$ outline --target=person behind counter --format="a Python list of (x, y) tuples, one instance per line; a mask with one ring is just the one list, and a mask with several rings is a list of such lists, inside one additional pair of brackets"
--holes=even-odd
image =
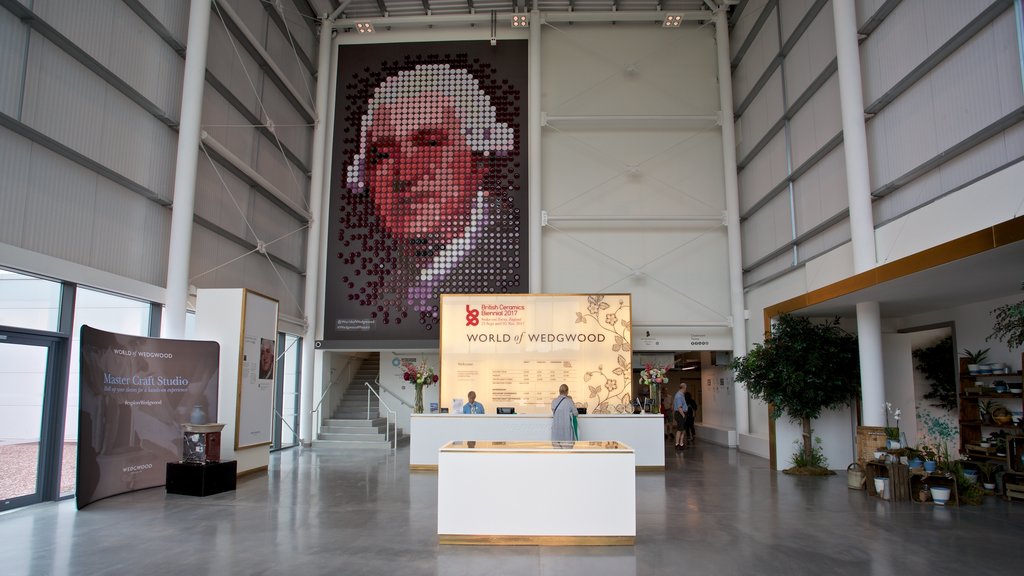
[(469, 391), (467, 395), (468, 401), (463, 407), (463, 414), (484, 414), (485, 412), (484, 406), (480, 403), (476, 401), (476, 396), (475, 391)]
[(575, 404), (571, 396), (568, 396), (568, 387), (565, 383), (559, 386), (559, 395), (552, 402), (552, 429), (551, 438), (553, 442), (562, 441), (573, 441), (578, 440), (577, 411)]

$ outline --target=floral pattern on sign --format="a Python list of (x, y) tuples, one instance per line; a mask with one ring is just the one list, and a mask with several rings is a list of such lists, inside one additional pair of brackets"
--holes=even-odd
[(588, 295), (586, 313), (577, 311), (575, 323), (579, 324), (596, 325), (611, 336), (611, 350), (618, 353), (616, 366), (608, 371), (602, 363), (594, 369), (585, 371), (582, 376), (589, 390), (587, 405), (593, 405), (592, 414), (631, 413), (631, 395), (629, 389), (632, 370), (630, 335), (631, 325), (629, 305), (621, 299), (616, 303), (609, 303), (604, 295)]

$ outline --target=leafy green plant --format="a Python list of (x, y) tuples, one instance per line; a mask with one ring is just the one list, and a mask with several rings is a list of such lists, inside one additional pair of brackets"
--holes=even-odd
[(763, 344), (755, 344), (747, 355), (735, 359), (731, 365), (737, 381), (744, 383), (750, 396), (772, 405), (771, 416), (777, 418), (784, 414), (794, 421), (801, 422), (804, 460), (813, 459), (811, 421), (818, 418), (823, 410), (845, 407), (859, 394), (859, 357), (856, 337), (839, 328), (839, 318), (823, 323), (815, 323), (804, 317), (783, 314), (776, 321), (769, 336)]
[(996, 321), (993, 327), (993, 333), (987, 337), (986, 341), (994, 338), (998, 341), (1006, 343), (1010, 350), (1021, 347), (1024, 343), (1024, 299), (1019, 303), (1000, 306), (990, 312), (996, 316)]
[(828, 468), (828, 461), (824, 454), (821, 437), (815, 436), (810, 456), (805, 453), (801, 439), (797, 439), (793, 442), (795, 450), (791, 457), (790, 462), (794, 467), (801, 468)]
[(912, 355), (916, 362), (915, 368), (923, 374), (931, 385), (931, 390), (924, 395), (925, 399), (934, 401), (933, 405), (947, 410), (957, 409), (957, 375), (956, 356), (951, 335), (930, 346), (913, 350)]
[(962, 353), (965, 358), (967, 359), (969, 364), (981, 364), (987, 359), (990, 348), (980, 349), (973, 352), (965, 348)]
[(960, 460), (952, 461), (946, 471), (954, 478), (957, 484), (957, 492), (960, 503), (970, 505), (977, 505), (981, 504), (984, 494), (984, 488), (975, 480), (969, 480), (964, 472), (964, 463)]

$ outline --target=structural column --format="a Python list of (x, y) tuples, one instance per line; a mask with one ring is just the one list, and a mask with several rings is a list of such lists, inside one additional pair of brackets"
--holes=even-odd
[[(733, 111), (733, 99), (729, 50), (728, 24), (726, 10), (719, 8), (715, 14), (715, 22), (720, 103), (720, 117), (722, 132), (723, 162), (725, 190), (730, 299), (730, 312), (732, 319), (732, 339), (733, 357), (746, 355), (746, 319), (742, 280), (742, 261), (736, 156), (735, 127)], [(735, 387), (735, 424), (738, 437), (749, 434), (749, 397), (745, 387), (738, 383)]]
[(528, 194), (529, 204), (529, 293), (542, 293), (542, 256), (541, 243), (542, 239), (541, 174), (541, 75), (540, 66), (542, 15), (536, 8), (531, 13), (528, 46), (528, 134), (529, 190)]
[(195, 1), (190, 4), (189, 27), (188, 31), (176, 162), (165, 299), (165, 314), (162, 320), (162, 336), (169, 338), (183, 338), (188, 292), (195, 190), (201, 126), (202, 98), (204, 87), (211, 6), (210, 2)]
[[(859, 51), (854, 0), (834, 0), (833, 5), (845, 157), (850, 221), (855, 274), (872, 269), (876, 264), (874, 229), (872, 210)], [(878, 302), (857, 303), (857, 328), (860, 350), (863, 420), (864, 425), (879, 426), (884, 424), (884, 387), (882, 363), (881, 326)]]
[(330, 53), (333, 31), (333, 19), (326, 18), (321, 22), (319, 44), (317, 82), (315, 109), (316, 116), (313, 137), (309, 204), (311, 216), (307, 233), (305, 286), (304, 295), (305, 329), (301, 362), (300, 415), (299, 435), (302, 446), (312, 445), (314, 427), (312, 414), (314, 390), (315, 343), (317, 338), (319, 279), (321, 238), (323, 230), (323, 204), (325, 181), (326, 140), (330, 69)]

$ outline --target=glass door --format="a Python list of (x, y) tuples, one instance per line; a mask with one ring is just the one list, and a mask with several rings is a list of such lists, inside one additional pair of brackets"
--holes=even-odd
[(44, 406), (48, 379), (53, 372), (55, 342), (51, 339), (0, 331), (0, 511), (41, 501), (44, 471), (46, 467), (46, 440), (42, 438), (45, 411)]

